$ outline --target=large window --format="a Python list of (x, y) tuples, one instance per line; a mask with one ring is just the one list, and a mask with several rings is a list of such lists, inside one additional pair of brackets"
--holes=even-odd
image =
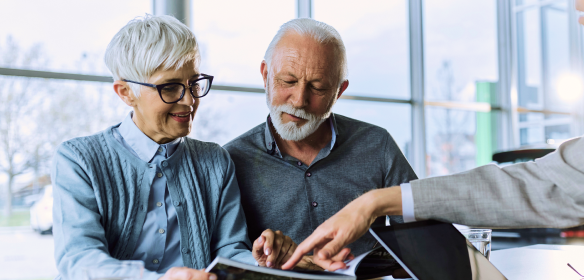
[(193, 19), (193, 30), (201, 46), (202, 63), (201, 70), (217, 77), (213, 83), (233, 85), (263, 87), (263, 82), (260, 72), (260, 66), (269, 43), (279, 28), (283, 23), (296, 17), (295, 9), (296, 1), (292, 0), (281, 0), (277, 1), (265, 0), (233, 1), (202, 1), (194, 0), (192, 13)]
[[(202, 56), (201, 72), (215, 76), (213, 90), (201, 101), (190, 137), (223, 145), (264, 121), (268, 114), (260, 67), (266, 48), (280, 26), (292, 18), (309, 17), (330, 24), (339, 31), (347, 48), (350, 86), (332, 110), (336, 113), (380, 126), (390, 133), (421, 177), (444, 175), (467, 170), (491, 162), (492, 154), (501, 149), (554, 145), (584, 132), (584, 88), (582, 67), (584, 63), (584, 31), (577, 23), (571, 0), (446, 0), (371, 0), (357, 1), (335, 0), (216, 0), (166, 0), (185, 4), (188, 22), (199, 42)], [(0, 1), (0, 151), (0, 275), (0, 279), (52, 279), (57, 273), (54, 263), (52, 236), (32, 232), (30, 225), (30, 206), (42, 197), (51, 180), (48, 175), (55, 147), (64, 140), (97, 132), (122, 120), (130, 110), (115, 94), (103, 58), (108, 43), (116, 32), (130, 20), (154, 11), (165, 0), (40, 1)], [(51, 207), (45, 204), (40, 210), (49, 213)]]
[(582, 109), (575, 106), (582, 94), (582, 81), (580, 73), (580, 56), (572, 44), (579, 41), (577, 36), (570, 36), (571, 29), (577, 28), (570, 14), (574, 12), (567, 0), (536, 2), (518, 1), (515, 14), (517, 59), (517, 93), (519, 144), (524, 145), (555, 144), (576, 135), (578, 129), (574, 127), (576, 112)]
[[(74, 73), (110, 74), (102, 60), (108, 43), (116, 32), (129, 21), (138, 16), (143, 16), (147, 13), (151, 13), (151, 1), (145, 0), (128, 0), (78, 1), (58, 0), (52, 1), (32, 0), (30, 1), (3, 1), (0, 5), (0, 40), (1, 52), (0, 67), (21, 68), (33, 68), (37, 70), (45, 70)], [(15, 53), (35, 55), (37, 60), (32, 64), (26, 60), (15, 60)]]
[(476, 138), (480, 136), (477, 131), (487, 129), (490, 133), (493, 127), (478, 127), (480, 122), (475, 116), (475, 102), (483, 102), (490, 103), (495, 100), (497, 93), (493, 84), (498, 80), (497, 60), (496, 1), (476, 1), (454, 0), (449, 1), (427, 0), (424, 7), (424, 48), (425, 76), (426, 122), (427, 176), (443, 175), (463, 171), (491, 161), (481, 159), (477, 162), (477, 154), (493, 151), (492, 141), (486, 142)]
[(408, 23), (407, 0), (388, 1), (380, 0), (371, 0), (361, 1), (356, 6), (354, 1), (320, 0), (314, 0), (314, 18), (331, 25), (337, 29), (342, 37), (346, 47), (348, 57), (350, 85), (346, 93), (354, 95), (410, 99)]

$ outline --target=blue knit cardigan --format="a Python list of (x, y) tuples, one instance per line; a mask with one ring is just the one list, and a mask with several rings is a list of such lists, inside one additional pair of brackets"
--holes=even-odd
[[(129, 259), (135, 249), (146, 216), (150, 187), (156, 172), (156, 166), (134, 156), (115, 139), (111, 128), (91, 136), (72, 139), (60, 145), (55, 155), (51, 176), (54, 187), (53, 229), (56, 261), (61, 279), (83, 279), (82, 268)], [(184, 137), (173, 155), (161, 163), (163, 172), (168, 179), (167, 186), (177, 213), (181, 237), (180, 243), (184, 266), (199, 269), (205, 268), (217, 255), (253, 264), (244, 216), (240, 202), (240, 194), (235, 175), (234, 165), (227, 152), (215, 143), (207, 143)], [(159, 275), (147, 271), (144, 279), (157, 279)]]

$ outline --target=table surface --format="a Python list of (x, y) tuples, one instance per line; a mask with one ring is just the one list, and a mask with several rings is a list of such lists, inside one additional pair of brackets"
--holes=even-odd
[(570, 245), (552, 245), (540, 244), (530, 246), (494, 251), (492, 252), (490, 261), (510, 280), (520, 279), (539, 280), (559, 279), (566, 280), (579, 280), (584, 279), (566, 265), (569, 263), (584, 275), (584, 246)]

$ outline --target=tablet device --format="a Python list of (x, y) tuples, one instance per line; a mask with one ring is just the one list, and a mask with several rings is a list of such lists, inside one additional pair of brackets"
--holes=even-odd
[(451, 224), (432, 220), (401, 224), (395, 224), (385, 227), (374, 227), (370, 229), (371, 233), (379, 242), (400, 264), (413, 279), (422, 280), (429, 280), (433, 279), (442, 280), (501, 280), (507, 278), (500, 272)]

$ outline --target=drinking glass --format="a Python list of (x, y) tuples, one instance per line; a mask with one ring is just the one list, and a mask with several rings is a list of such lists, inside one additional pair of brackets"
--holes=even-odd
[(87, 280), (141, 280), (142, 278), (144, 267), (144, 263), (141, 261), (120, 261), (116, 263), (108, 264), (85, 268), (85, 272)]
[(490, 260), (491, 244), (491, 237), (492, 229), (460, 229), (459, 231), (464, 235), (471, 244), (488, 259)]

